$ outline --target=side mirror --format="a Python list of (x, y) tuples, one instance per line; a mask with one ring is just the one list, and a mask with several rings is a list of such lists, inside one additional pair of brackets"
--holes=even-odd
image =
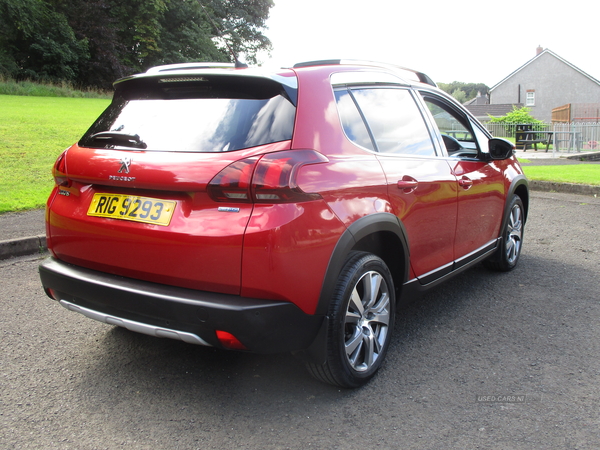
[(492, 160), (502, 160), (510, 158), (514, 154), (515, 148), (516, 150), (515, 144), (507, 140), (499, 138), (493, 138), (489, 140), (489, 154)]

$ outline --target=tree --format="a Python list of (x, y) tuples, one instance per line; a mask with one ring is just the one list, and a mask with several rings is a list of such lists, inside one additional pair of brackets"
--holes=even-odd
[(83, 87), (90, 86), (109, 88), (115, 79), (131, 73), (142, 72), (155, 65), (192, 61), (234, 61), (227, 47), (231, 48), (236, 57), (241, 54), (251, 63), (255, 63), (257, 52), (272, 48), (269, 40), (263, 33), (273, 0), (130, 0), (126, 2), (119, 0), (0, 0), (0, 74), (14, 78), (46, 79), (53, 81), (69, 81)]
[(150, 65), (157, 65), (171, 63), (177, 63), (193, 61), (204, 61), (225, 62), (230, 61), (230, 55), (225, 51), (219, 49), (213, 40), (212, 25), (197, 1), (180, 1), (176, 3), (172, 1), (162, 18), (161, 25), (163, 29), (159, 43), (160, 52), (156, 54), (154, 58), (149, 60)]
[(81, 63), (88, 60), (87, 43), (85, 39), (78, 39), (62, 14), (56, 12), (52, 6), (42, 0), (0, 0), (0, 65), (0, 70), (6, 74), (18, 78), (25, 78), (57, 81), (61, 80), (75, 81), (78, 74), (78, 69)]
[(148, 66), (147, 61), (155, 58), (160, 52), (159, 42), (163, 31), (162, 22), (163, 16), (167, 9), (167, 3), (163, 0), (130, 0), (125, 2), (121, 1), (110, 0), (112, 17), (117, 21), (117, 34), (119, 42), (124, 46), (124, 53), (121, 60), (124, 65), (138, 72), (145, 70)]
[(460, 92), (460, 91), (464, 92), (466, 97), (464, 101), (460, 101), (463, 103), (472, 99), (476, 97), (479, 92), (484, 95), (489, 92), (489, 87), (482, 83), (467, 83), (455, 81), (449, 84), (445, 83), (438, 83), (439, 88), (452, 95), (454, 91)]
[(220, 30), (215, 30), (215, 35), (219, 36), (222, 41), (226, 42), (236, 55), (243, 53), (248, 62), (256, 64), (256, 55), (261, 50), (271, 51), (271, 41), (261, 33), (266, 26), (266, 21), (269, 16), (269, 11), (274, 5), (273, 0), (212, 0), (211, 5), (215, 15), (220, 20)]
[(525, 107), (518, 108), (513, 105), (513, 110), (505, 115), (500, 117), (496, 117), (489, 115), (491, 119), (490, 122), (495, 123), (518, 124), (541, 124), (545, 122), (535, 119), (531, 114), (529, 108)]
[(467, 101), (467, 96), (465, 92), (463, 90), (459, 89), (455, 89), (451, 94), (458, 102), (462, 104), (463, 103)]
[(126, 49), (118, 37), (118, 22), (111, 14), (113, 4), (108, 0), (54, 0), (54, 7), (66, 17), (77, 38), (86, 40), (88, 46), (89, 60), (80, 62), (79, 73), (76, 83), (85, 86), (92, 86), (109, 89), (114, 80), (132, 72), (132, 68), (123, 62)]

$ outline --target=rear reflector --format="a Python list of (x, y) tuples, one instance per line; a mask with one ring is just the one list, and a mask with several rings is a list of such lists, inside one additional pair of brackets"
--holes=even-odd
[(49, 297), (54, 300), (59, 301), (60, 299), (54, 290), (55, 289), (50, 288), (46, 288), (45, 291), (48, 297)]
[(222, 345), (226, 348), (237, 350), (248, 350), (235, 336), (228, 332), (220, 330), (216, 330), (216, 335)]

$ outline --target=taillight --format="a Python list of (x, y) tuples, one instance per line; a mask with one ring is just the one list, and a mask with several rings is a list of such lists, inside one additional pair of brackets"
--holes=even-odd
[(53, 176), (55, 180), (56, 185), (66, 187), (70, 187), (72, 182), (68, 179), (67, 175), (66, 162), (66, 155), (67, 151), (64, 151), (58, 158), (55, 163), (53, 167)]
[(252, 201), (250, 187), (254, 168), (259, 157), (250, 157), (252, 158), (243, 159), (229, 165), (215, 176), (208, 185), (208, 192), (213, 200), (221, 202), (241, 202), (246, 203)]
[(305, 165), (328, 162), (327, 158), (318, 152), (311, 150), (288, 150), (245, 159), (230, 164), (212, 179), (208, 186), (208, 192), (213, 200), (223, 202), (287, 203), (307, 201), (320, 198), (320, 194), (303, 192), (297, 185), (296, 179), (299, 168)]

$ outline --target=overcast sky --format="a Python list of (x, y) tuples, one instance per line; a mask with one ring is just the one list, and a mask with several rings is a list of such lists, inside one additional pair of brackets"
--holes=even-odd
[(353, 0), (274, 0), (275, 4), (271, 11), (266, 34), (273, 43), (272, 58), (260, 58), (265, 65), (289, 66), (297, 62), (319, 59), (344, 58), (388, 62), (423, 71), (435, 81), (447, 83), (454, 81), (484, 83), (491, 87), (535, 56), (538, 45), (551, 50), (559, 56), (595, 78), (600, 80), (600, 2), (579, 0), (557, 3), (533, 0), (503, 0), (495, 1), (477, 0), (435, 1)]

